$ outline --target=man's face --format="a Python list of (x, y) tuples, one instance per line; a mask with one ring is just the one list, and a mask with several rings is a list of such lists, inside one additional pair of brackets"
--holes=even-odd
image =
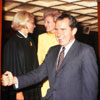
[(64, 18), (63, 20), (58, 20), (56, 23), (56, 28), (55, 26), (56, 31), (55, 36), (56, 34), (56, 38), (59, 44), (63, 46), (65, 46), (69, 44), (75, 37), (73, 36), (76, 34), (77, 30), (78, 29), (74, 28), (73, 29), (69, 26), (70, 24), (70, 22), (68, 18)]

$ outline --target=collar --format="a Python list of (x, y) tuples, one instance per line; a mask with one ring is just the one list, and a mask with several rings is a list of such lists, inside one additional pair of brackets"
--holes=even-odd
[[(65, 45), (65, 50), (64, 55), (65, 57), (70, 48), (73, 44), (75, 42), (75, 38), (73, 41), (66, 46)], [(60, 53), (61, 51), (63, 47), (63, 45), (60, 50)]]
[(22, 36), (24, 36), (25, 39), (26, 37), (27, 39), (28, 35), (25, 36), (22, 32), (18, 31)]
[(75, 40), (75, 38), (72, 42), (65, 46), (65, 49), (67, 49), (71, 47)]

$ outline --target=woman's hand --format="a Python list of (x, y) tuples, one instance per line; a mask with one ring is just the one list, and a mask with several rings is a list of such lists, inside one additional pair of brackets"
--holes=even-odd
[(16, 95), (16, 100), (24, 100), (24, 97), (23, 92), (17, 92)]

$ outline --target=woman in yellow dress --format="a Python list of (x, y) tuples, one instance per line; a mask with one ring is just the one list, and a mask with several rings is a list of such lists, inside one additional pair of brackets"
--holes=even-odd
[[(60, 16), (60, 12), (58, 10), (54, 10), (50, 9), (48, 11), (47, 9), (44, 13), (44, 25), (46, 29), (47, 32), (39, 35), (38, 40), (38, 51), (37, 56), (38, 54), (39, 65), (43, 62), (46, 55), (50, 47), (51, 47), (58, 44), (56, 40), (55, 36), (54, 32), (55, 34), (55, 22), (58, 16)], [(46, 95), (47, 91), (49, 88), (49, 82), (47, 79), (43, 84), (42, 88), (41, 89), (42, 97), (44, 97)]]

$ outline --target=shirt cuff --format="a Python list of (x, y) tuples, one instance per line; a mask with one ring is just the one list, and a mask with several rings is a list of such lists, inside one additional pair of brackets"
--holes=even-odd
[(15, 85), (16, 90), (18, 87), (18, 81)]
[(16, 77), (14, 77), (14, 87), (17, 89), (19, 86), (18, 82), (18, 78)]

